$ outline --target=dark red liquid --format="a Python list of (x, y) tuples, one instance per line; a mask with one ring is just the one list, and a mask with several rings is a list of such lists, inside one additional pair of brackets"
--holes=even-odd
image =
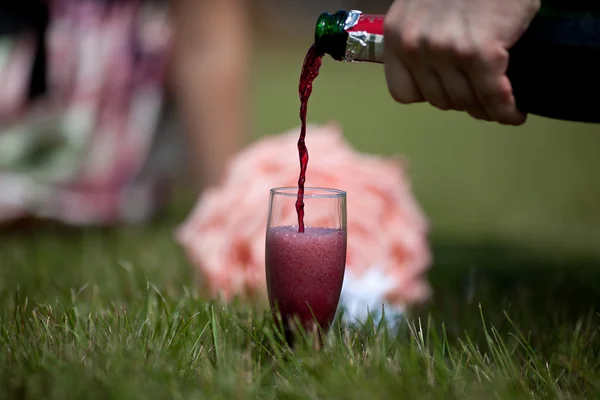
[(299, 84), (299, 95), (301, 103), (300, 111), (301, 127), (300, 137), (297, 144), (300, 163), (300, 173), (298, 181), (298, 192), (296, 204), (296, 209), (298, 216), (298, 232), (304, 233), (304, 186), (306, 178), (306, 171), (309, 158), (307, 148), (305, 143), (307, 106), (312, 90), (313, 82), (318, 75), (322, 62), (322, 56), (318, 53), (314, 43), (309, 50), (305, 58), (302, 69)]
[(307, 227), (305, 232), (301, 234), (292, 226), (281, 226), (269, 228), (266, 237), (266, 273), (268, 294), (272, 310), (278, 310), (287, 330), (290, 326), (291, 319), (297, 316), (306, 331), (311, 331), (315, 320), (323, 330), (327, 330), (334, 319), (340, 297), (345, 268), (347, 235), (345, 230), (340, 229)]

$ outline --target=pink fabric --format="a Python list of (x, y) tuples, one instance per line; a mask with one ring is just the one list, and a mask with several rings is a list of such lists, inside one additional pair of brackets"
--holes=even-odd
[[(0, 63), (0, 146), (4, 146), (0, 154), (0, 192), (16, 190), (14, 183), (17, 177), (27, 192), (25, 196), (27, 200), (9, 207), (0, 200), (0, 222), (23, 214), (51, 218), (71, 223), (110, 223), (125, 219), (144, 219), (149, 215), (128, 215), (128, 210), (136, 210), (128, 202), (134, 199), (148, 205), (147, 210), (152, 210), (158, 201), (157, 192), (162, 179), (156, 176), (140, 180), (139, 175), (146, 163), (162, 107), (162, 94), (170, 45), (170, 34), (166, 10), (137, 1), (107, 3), (93, 0), (50, 0), (51, 21), (47, 36), (49, 89), (47, 95), (34, 103), (25, 103), (34, 44), (30, 36), (1, 38), (11, 49), (4, 67)], [(35, 147), (44, 146), (49, 140), (54, 144), (47, 148), (49, 164), (27, 166), (27, 160)]]

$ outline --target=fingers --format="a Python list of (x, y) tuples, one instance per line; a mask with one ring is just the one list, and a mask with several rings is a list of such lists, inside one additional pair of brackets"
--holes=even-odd
[(512, 86), (505, 74), (508, 64), (508, 52), (499, 46), (485, 52), (471, 62), (465, 65), (465, 69), (469, 75), (471, 81), (480, 102), (485, 108), (489, 116), (494, 120), (504, 124), (515, 125), (523, 124), (526, 120), (526, 116), (516, 109), (516, 103), (512, 91)]
[(396, 41), (400, 39), (396, 32), (396, 28), (399, 24), (399, 19), (401, 19), (404, 11), (400, 9), (403, 4), (401, 2), (395, 1), (390, 9), (392, 17), (386, 19), (384, 26), (384, 35), (387, 35), (384, 44), (384, 59), (386, 60), (384, 64), (385, 73), (388, 89), (392, 98), (396, 101), (402, 104), (408, 104), (426, 101), (416, 83), (411, 71), (406, 66), (397, 49), (405, 47)]
[(485, 108), (481, 103), (471, 82), (467, 74), (458, 66), (462, 58), (470, 59), (470, 53), (464, 49), (458, 49), (447, 40), (444, 44), (438, 44), (436, 51), (430, 51), (425, 52), (427, 58), (430, 64), (436, 66), (444, 88), (450, 100), (454, 104), (454, 110), (465, 111), (474, 118), (489, 121), (493, 121)]
[(402, 104), (408, 104), (426, 101), (425, 100), (414, 79), (411, 73), (402, 60), (394, 54), (385, 54), (386, 60), (384, 67), (388, 87), (391, 97), (396, 101)]
[(445, 25), (435, 26), (432, 16), (418, 20), (417, 10), (423, 15), (421, 10), (407, 8), (412, 3), (398, 0), (393, 3), (384, 23), (385, 47), (385, 73), (389, 91), (394, 100), (403, 104), (408, 104), (426, 101), (438, 109), (464, 111), (474, 118), (489, 121), (495, 121), (503, 124), (518, 125), (525, 123), (526, 116), (517, 110), (511, 84), (506, 75), (508, 63), (508, 52), (500, 42), (493, 44), (482, 42), (476, 42), (466, 23), (459, 15), (450, 15), (444, 16)]
[(446, 90), (438, 71), (435, 66), (430, 53), (426, 44), (421, 43), (418, 52), (406, 53), (407, 62), (423, 95), (428, 102), (435, 107), (441, 110), (457, 109)]
[(450, 100), (454, 105), (456, 110), (465, 111), (474, 118), (489, 121), (493, 121), (485, 108), (480, 102), (466, 74), (461, 70), (453, 68), (441, 68), (439, 72), (445, 90), (448, 94)]

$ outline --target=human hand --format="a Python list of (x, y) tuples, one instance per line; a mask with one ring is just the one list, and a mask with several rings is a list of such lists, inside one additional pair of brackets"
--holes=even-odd
[(508, 49), (513, 46), (527, 28), (540, 7), (540, 0), (395, 0), (386, 16), (384, 28), (385, 42), (385, 73), (390, 94), (398, 103), (407, 104), (425, 101), (442, 110), (452, 110), (465, 111), (474, 118), (512, 125), (522, 125), (527, 117), (517, 110), (511, 84), (506, 74), (509, 57)]

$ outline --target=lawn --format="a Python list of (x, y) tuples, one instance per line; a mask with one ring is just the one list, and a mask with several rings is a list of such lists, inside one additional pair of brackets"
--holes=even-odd
[(26, 399), (105, 398), (296, 398), (419, 398), (590, 398), (600, 394), (600, 367), (597, 307), (599, 274), (592, 265), (556, 263), (528, 253), (495, 246), (467, 246), (461, 243), (433, 242), (437, 261), (430, 275), (436, 296), (430, 304), (412, 313), (395, 332), (376, 321), (359, 326), (336, 325), (320, 351), (313, 350), (310, 340), (300, 341), (293, 352), (284, 347), (264, 305), (239, 302), (227, 305), (206, 299), (193, 283), (193, 277), (180, 249), (172, 242), (172, 227), (182, 215), (175, 210), (146, 227), (80, 231), (53, 226), (2, 236), (0, 286), (0, 390), (6, 397)]
[[(415, 191), (431, 221), (434, 262), (429, 277), (434, 289), (433, 301), (409, 314), (396, 331), (373, 320), (361, 326), (335, 325), (320, 350), (300, 337), (293, 352), (285, 347), (263, 303), (236, 302), (228, 305), (206, 298), (180, 248), (173, 241), (173, 228), (184, 219), (194, 199), (184, 197), (148, 226), (107, 229), (69, 229), (49, 224), (35, 230), (0, 233), (0, 393), (6, 398), (85, 399), (248, 398), (332, 399), (427, 398), (594, 398), (600, 396), (599, 265), (597, 255), (600, 225), (600, 193), (594, 177), (600, 161), (595, 152), (600, 140), (596, 127), (534, 119), (520, 131), (474, 122), (456, 115), (436, 112), (424, 106), (397, 107), (387, 99), (381, 70), (374, 66), (337, 65), (327, 61), (315, 88), (309, 114), (310, 121), (340, 120), (352, 144), (365, 151), (404, 154), (410, 162)], [(275, 133), (297, 125), (297, 96), (294, 92), (303, 54), (300, 46), (286, 49), (264, 47), (257, 62), (256, 135)]]

